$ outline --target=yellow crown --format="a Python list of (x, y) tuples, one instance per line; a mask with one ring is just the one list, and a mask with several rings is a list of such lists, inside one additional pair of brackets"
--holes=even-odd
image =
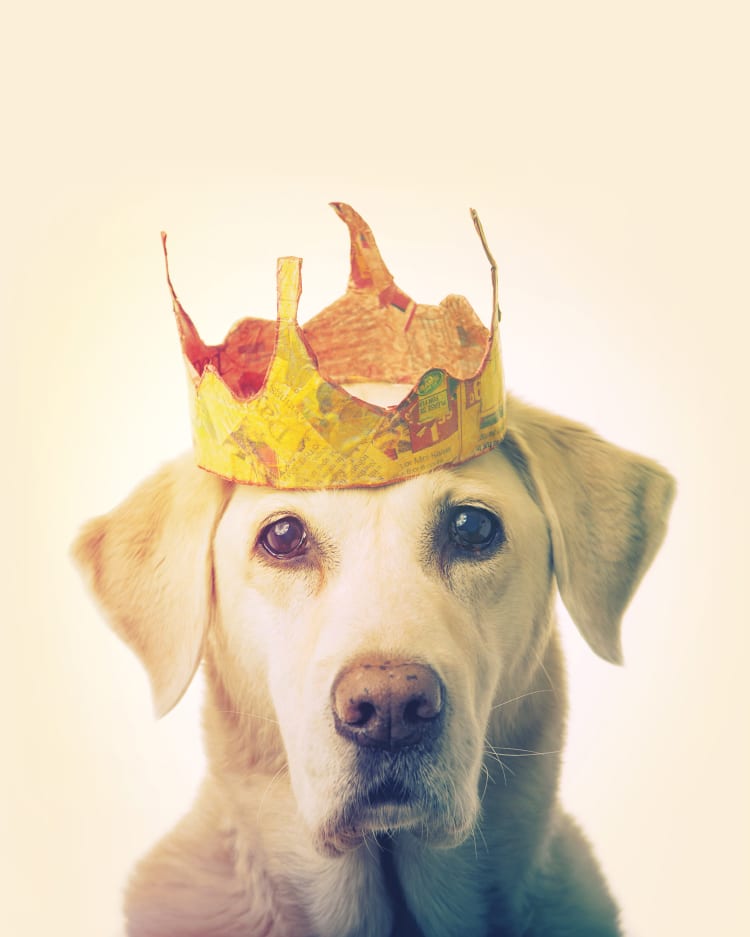
[[(206, 346), (176, 296), (167, 267), (167, 277), (189, 377), (194, 446), (199, 466), (234, 482), (288, 489), (340, 488), (384, 485), (469, 460), (499, 443), (505, 432), (504, 392), (498, 329), (497, 272), (478, 218), (472, 209), (472, 217), (490, 263), (493, 292), (492, 325), (488, 332), (463, 296), (450, 295), (437, 306), (417, 304), (398, 288), (382, 259), (368, 224), (348, 205), (333, 202), (333, 207), (349, 228), (351, 271), (346, 293), (302, 327), (296, 321), (301, 285), (301, 260), (290, 256), (277, 262), (277, 321), (248, 318), (233, 326), (222, 345)], [(398, 404), (383, 408), (356, 396), (357, 383), (405, 384), (412, 388)], [(166, 263), (166, 234), (162, 236)]]

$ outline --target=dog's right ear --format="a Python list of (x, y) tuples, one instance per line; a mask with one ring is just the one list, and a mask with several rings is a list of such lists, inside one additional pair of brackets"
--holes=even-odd
[(213, 533), (230, 496), (232, 485), (195, 467), (192, 455), (173, 461), (139, 486), (126, 500), (107, 515), (93, 519), (82, 530), (72, 548), (72, 555), (115, 631), (135, 651), (149, 673), (156, 715), (164, 715), (177, 703), (189, 685), (201, 659), (204, 638), (212, 612), (213, 573), (211, 551)]

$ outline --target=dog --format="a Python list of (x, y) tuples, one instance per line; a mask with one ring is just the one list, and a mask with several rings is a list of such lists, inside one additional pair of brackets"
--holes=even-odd
[(589, 646), (606, 661), (621, 661), (620, 618), (663, 539), (675, 482), (660, 465), (610, 444), (585, 427), (509, 398), (506, 439), (491, 451), (468, 462), (381, 488), (299, 492), (232, 484), (195, 467), (191, 456), (169, 463), (108, 515), (91, 520), (75, 542), (74, 555), (115, 632), (136, 652), (148, 672), (159, 716), (176, 705), (202, 662), (206, 683), (204, 729), (209, 771), (191, 812), (138, 864), (126, 892), (127, 932), (134, 937), (605, 937), (621, 933), (616, 906), (585, 837), (556, 801), (565, 723), (565, 677), (554, 613), (556, 589)]

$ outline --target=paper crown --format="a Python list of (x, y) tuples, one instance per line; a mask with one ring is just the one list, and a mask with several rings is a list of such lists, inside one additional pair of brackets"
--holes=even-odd
[[(463, 296), (450, 295), (437, 306), (417, 304), (398, 288), (381, 257), (369, 226), (348, 204), (331, 203), (349, 228), (351, 271), (346, 293), (301, 328), (296, 319), (301, 287), (301, 259), (288, 256), (277, 261), (277, 320), (247, 318), (233, 326), (222, 345), (205, 345), (177, 297), (167, 268), (167, 276), (189, 378), (194, 446), (199, 467), (238, 483), (289, 489), (341, 488), (385, 485), (474, 458), (500, 442), (505, 432), (504, 392), (498, 329), (497, 271), (475, 211), (471, 215), (491, 265), (494, 315), (488, 332)], [(381, 408), (356, 396), (357, 383), (406, 384), (412, 388), (399, 404)], [(166, 263), (166, 234), (162, 235)]]

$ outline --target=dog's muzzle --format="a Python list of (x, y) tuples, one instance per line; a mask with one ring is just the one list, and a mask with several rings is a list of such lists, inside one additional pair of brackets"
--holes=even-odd
[(452, 704), (440, 675), (429, 665), (409, 659), (364, 654), (341, 670), (333, 682), (330, 699), (331, 718), (345, 750), (341, 752), (342, 766), (330, 811), (316, 831), (316, 845), (323, 854), (338, 855), (360, 844), (369, 835), (406, 829), (437, 844), (454, 845), (466, 838), (476, 817), (476, 806), (466, 793), (465, 765), (452, 758), (448, 743)]
[(432, 742), (440, 735), (444, 719), (444, 689), (438, 676), (432, 668), (415, 662), (374, 657), (370, 657), (354, 662), (341, 671), (334, 682), (331, 703), (336, 731), (344, 738), (361, 747), (395, 751)]

